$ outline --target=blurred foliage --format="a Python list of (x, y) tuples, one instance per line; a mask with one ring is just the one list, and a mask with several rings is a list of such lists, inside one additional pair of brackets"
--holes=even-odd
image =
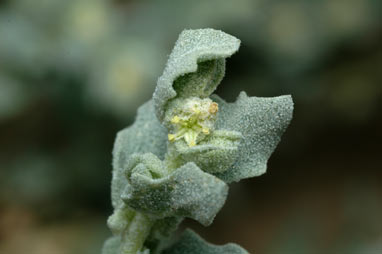
[[(210, 27), (223, 30), (242, 39), (241, 53), (229, 59), (226, 77), (217, 94), (232, 101), (242, 89), (252, 96), (275, 96), (292, 93), (296, 106), (294, 121), (279, 149), (271, 160), (268, 173), (264, 177), (248, 181), (248, 187), (240, 190), (249, 194), (242, 202), (248, 203), (248, 213), (229, 220), (234, 205), (227, 207), (204, 237), (220, 244), (234, 239), (249, 250), (261, 253), (281, 253), (285, 250), (330, 250), (346, 253), (374, 253), (382, 248), (381, 189), (380, 153), (381, 105), (381, 2), (377, 0), (326, 0), (320, 1), (298, 0), (177, 1), (89, 0), (0, 0), (0, 252), (13, 254), (26, 252), (18, 242), (27, 240), (31, 247), (29, 253), (85, 253), (87, 247), (93, 254), (99, 249), (107, 231), (104, 221), (110, 212), (109, 189), (112, 146), (116, 132), (132, 122), (137, 107), (150, 97), (177, 35), (185, 28)], [(84, 239), (88, 245), (76, 248), (80, 242), (73, 234)], [(230, 231), (232, 235), (225, 237), (224, 231)], [(236, 219), (244, 218), (240, 225)], [(322, 205), (318, 208), (312, 200)]]

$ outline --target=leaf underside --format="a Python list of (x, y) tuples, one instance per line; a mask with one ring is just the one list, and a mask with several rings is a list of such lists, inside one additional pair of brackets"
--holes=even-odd
[[(180, 35), (169, 57), (163, 74), (158, 80), (156, 88), (153, 97), (156, 113), (159, 120), (163, 121), (167, 104), (169, 100), (175, 98), (179, 92), (181, 96), (187, 96), (207, 97), (213, 92), (224, 76), (225, 66), (225, 59), (233, 54), (238, 50), (240, 43), (238, 39), (221, 31), (210, 29), (199, 29), (195, 30), (184, 30)], [(174, 88), (174, 86), (180, 87), (177, 92)], [(187, 89), (182, 89), (182, 87), (187, 87)]]

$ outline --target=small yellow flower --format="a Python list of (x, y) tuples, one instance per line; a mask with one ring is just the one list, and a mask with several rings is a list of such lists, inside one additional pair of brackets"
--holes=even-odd
[(176, 124), (180, 122), (180, 118), (178, 116), (174, 116), (171, 120), (171, 123)]
[(182, 138), (183, 138), (190, 147), (197, 145), (197, 141), (199, 134), (209, 135), (214, 126), (214, 123), (216, 119), (216, 114), (218, 110), (218, 104), (209, 99), (202, 99), (193, 97), (186, 100), (183, 107), (179, 110), (178, 114), (173, 116), (170, 121), (172, 125), (173, 124), (175, 132), (174, 134), (168, 134), (169, 141), (173, 142)]

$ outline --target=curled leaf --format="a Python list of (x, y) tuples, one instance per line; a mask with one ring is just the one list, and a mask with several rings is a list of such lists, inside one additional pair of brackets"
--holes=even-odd
[(227, 103), (222, 99), (217, 96), (212, 97), (219, 104), (220, 110), (219, 116), (216, 123), (216, 128), (221, 129), (240, 132), (244, 136), (240, 143), (238, 152), (240, 155), (231, 167), (225, 172), (214, 174), (227, 183), (234, 181), (238, 181), (242, 179), (257, 176), (266, 172), (267, 161), (279, 142), (292, 117), (293, 109), (293, 102), (291, 96), (283, 96), (267, 98), (252, 97), (248, 97), (245, 92), (241, 92), (235, 103)]
[(135, 211), (134, 211), (128, 207), (124, 207), (118, 208), (114, 210), (113, 214), (108, 218), (107, 223), (108, 226), (111, 230), (114, 235), (118, 235), (124, 232), (131, 222), (133, 218), (135, 215)]
[(143, 157), (150, 157), (154, 155), (133, 155), (132, 160), (136, 161), (140, 160), (139, 164), (133, 163), (129, 165), (133, 168), (127, 168), (128, 184), (124, 192), (121, 197), (126, 204), (136, 210), (160, 218), (179, 216), (192, 218), (204, 225), (209, 225), (212, 221), (225, 202), (228, 190), (228, 186), (223, 181), (212, 175), (204, 172), (192, 162), (186, 164), (164, 177), (160, 178), (153, 178), (150, 172), (152, 165), (149, 161), (145, 161)]
[(225, 68), (225, 59), (233, 54), (238, 50), (240, 43), (238, 39), (221, 31), (210, 29), (198, 29), (196, 30), (184, 30), (180, 35), (169, 58), (163, 74), (158, 80), (156, 89), (153, 96), (156, 114), (159, 120), (163, 121), (167, 103), (172, 99), (178, 96), (183, 97), (195, 97), (206, 98), (214, 91), (224, 76)]
[(158, 158), (163, 159), (167, 148), (167, 130), (160, 124), (155, 115), (152, 101), (150, 100), (141, 106), (138, 110), (137, 116), (134, 124), (120, 131), (117, 135), (113, 151), (113, 163), (112, 184), (111, 188), (112, 202), (114, 208), (121, 208), (124, 204), (120, 197), (127, 184), (127, 180), (124, 174), (124, 169), (132, 154), (137, 153), (150, 153), (155, 154)]
[(232, 165), (236, 160), (238, 156), (238, 148), (240, 141), (242, 137), (241, 133), (234, 131), (216, 130), (206, 139), (201, 142), (196, 146), (190, 147), (183, 141), (179, 141), (175, 143), (175, 148), (177, 152), (181, 157), (184, 161), (188, 162), (192, 161), (193, 162), (204, 171), (210, 173), (219, 173), (223, 172), (232, 166)]

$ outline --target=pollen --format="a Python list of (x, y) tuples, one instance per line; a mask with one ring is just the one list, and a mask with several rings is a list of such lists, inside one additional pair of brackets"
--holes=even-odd
[(214, 102), (213, 101), (210, 105), (209, 110), (208, 110), (210, 114), (216, 114), (218, 110), (218, 104)]

